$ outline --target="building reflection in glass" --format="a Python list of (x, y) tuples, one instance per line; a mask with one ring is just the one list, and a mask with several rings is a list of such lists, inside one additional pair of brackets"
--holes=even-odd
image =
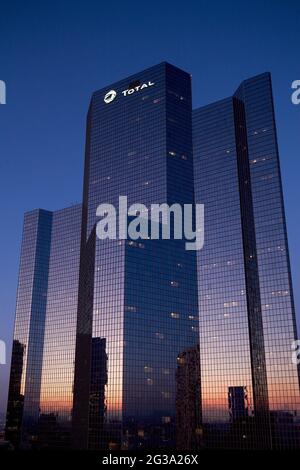
[(180, 353), (177, 358), (176, 385), (176, 447), (177, 451), (183, 451), (198, 450), (203, 446), (202, 441), (203, 431), (202, 427), (201, 406), (201, 392), (199, 343), (187, 350)]
[[(49, 266), (47, 303), (44, 341), (40, 399), (39, 407), (40, 411), (39, 431), (43, 433), (42, 444), (51, 447), (69, 447), (70, 441), (72, 418), (76, 336), (80, 252), (81, 230), (81, 216), (82, 208), (80, 204), (54, 212), (52, 224), (50, 261)], [(46, 431), (46, 422), (49, 422), (49, 430)], [(47, 431), (47, 439), (44, 437)]]
[(9, 397), (7, 409), (6, 426), (6, 439), (16, 447), (19, 446), (21, 435), (21, 427), (23, 412), (24, 396), (21, 392), (21, 385), (24, 361), (24, 346), (18, 340), (14, 340), (12, 350), (11, 369), (9, 389)]
[[(97, 433), (94, 428), (86, 439), (88, 424), (83, 407), (79, 405), (81, 385), (79, 380), (74, 394), (78, 397), (74, 419), (75, 441), (77, 447), (137, 448), (173, 445), (175, 436), (175, 378), (177, 353), (198, 342), (198, 315), (195, 253), (185, 251), (184, 240), (96, 240), (95, 247), (93, 305), (91, 335), (93, 339), (106, 338), (107, 382), (105, 401), (106, 412), (103, 429)], [(118, 93), (113, 103), (106, 104), (103, 99), (109, 88), (94, 92), (88, 114), (84, 192), (84, 239), (88, 240), (97, 220), (96, 208), (102, 201), (118, 206), (120, 195), (127, 195), (129, 205), (138, 202), (149, 206), (154, 203), (193, 203), (193, 177), (190, 75), (165, 62), (110, 86)], [(121, 92), (128, 87), (151, 82), (155, 85), (125, 97)], [(92, 379), (86, 366), (85, 381), (91, 383)], [(96, 423), (97, 419), (92, 417), (94, 406), (89, 411), (90, 420)], [(83, 347), (78, 353), (78, 358), (82, 356)]]
[(17, 447), (27, 448), (45, 446), (49, 447), (68, 446), (72, 415), (77, 309), (81, 223), (81, 205), (76, 205), (69, 208), (54, 212), (38, 210), (25, 214), (16, 313), (8, 407), (6, 433), (7, 437)]
[[(17, 447), (52, 447), (131, 449), (175, 447), (176, 415), (179, 447), (290, 448), (299, 446), (299, 370), (291, 361), (291, 343), (297, 338), (270, 75), (266, 73), (244, 81), (233, 96), (196, 110), (192, 115), (190, 75), (165, 62), (94, 93), (87, 117), (87, 128), (83, 204), (54, 212), (36, 210), (25, 214), (19, 276), (6, 431), (7, 438)], [(196, 201), (205, 205), (205, 245), (198, 254), (185, 250), (185, 240), (158, 240), (142, 239), (100, 240), (96, 238), (96, 207), (104, 201), (118, 207), (119, 196), (127, 195), (129, 205), (140, 201), (148, 207), (154, 203), (194, 203), (194, 179)], [(106, 103), (103, 98), (111, 87), (118, 93), (112, 102)], [(121, 92), (129, 88), (138, 90), (126, 95)], [(179, 427), (187, 432), (178, 435)]]
[[(249, 446), (276, 447), (297, 447), (299, 443), (296, 432), (299, 415), (299, 378), (297, 368), (291, 361), (291, 345), (296, 336), (295, 318), (287, 243), (270, 75), (266, 73), (243, 82), (234, 96), (203, 107), (194, 111), (193, 132), (196, 201), (205, 204), (205, 247), (198, 254), (198, 272), (200, 327), (200, 351), (204, 440), (208, 446), (244, 446), (243, 437), (253, 433)], [(247, 420), (248, 433), (243, 433), (241, 426), (232, 427), (232, 416), (228, 412), (228, 390), (237, 390), (239, 386), (247, 388), (248, 416)], [(282, 416), (289, 415), (295, 430), (284, 435), (284, 426), (276, 426)], [(231, 427), (231, 441), (224, 440), (224, 431)]]
[(42, 363), (42, 355), (47, 296), (48, 271), (50, 252), (52, 213), (44, 210), (35, 210), (25, 214), (24, 219), (16, 309), (16, 314), (10, 379), (8, 401), (6, 431), (6, 438), (12, 442), (14, 446), (27, 445), (27, 436), (36, 431), (36, 426), (39, 410), (39, 400)]

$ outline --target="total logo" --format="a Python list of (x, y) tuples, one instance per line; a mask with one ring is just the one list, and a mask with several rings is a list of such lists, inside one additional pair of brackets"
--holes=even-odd
[[(155, 83), (151, 81), (141, 84), (139, 84), (131, 88), (126, 89), (121, 92), (123, 96), (127, 96), (140, 91), (144, 89), (155, 85)], [(116, 97), (118, 93), (114, 90), (110, 90), (105, 94), (104, 98), (104, 102), (107, 104), (111, 103)]]
[(114, 100), (117, 94), (118, 93), (114, 90), (111, 90), (105, 94), (104, 98), (104, 102), (108, 104)]

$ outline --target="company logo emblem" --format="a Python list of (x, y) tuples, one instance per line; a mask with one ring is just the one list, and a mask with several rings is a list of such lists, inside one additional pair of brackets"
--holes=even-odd
[(110, 90), (109, 93), (108, 91), (104, 97), (104, 102), (107, 104), (111, 103), (116, 97), (117, 93), (115, 90)]
[[(140, 85), (138, 81), (137, 84), (132, 84), (132, 87), (126, 89), (121, 92), (124, 97), (125, 97), (132, 94), (136, 92), (142, 91), (144, 89), (152, 86), (156, 84), (155, 83), (151, 81), (150, 81), (141, 84)], [(116, 97), (117, 93), (115, 90), (111, 90), (105, 94), (104, 98), (104, 102), (107, 104), (111, 103)]]
[(126, 90), (122, 91), (122, 94), (125, 96), (130, 95), (135, 92), (143, 90), (145, 88), (147, 88), (152, 86), (156, 83), (149, 81), (140, 85), (140, 84)]

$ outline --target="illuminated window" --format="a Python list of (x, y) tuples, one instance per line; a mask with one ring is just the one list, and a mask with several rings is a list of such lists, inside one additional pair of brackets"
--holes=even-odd
[(172, 312), (171, 311), (170, 316), (173, 318), (178, 319), (180, 316), (178, 313)]
[(156, 332), (155, 335), (157, 338), (163, 340), (164, 339), (164, 335), (162, 333)]
[(230, 301), (232, 302), (224, 302), (224, 307), (227, 308), (234, 307), (238, 306), (238, 302), (234, 301)]

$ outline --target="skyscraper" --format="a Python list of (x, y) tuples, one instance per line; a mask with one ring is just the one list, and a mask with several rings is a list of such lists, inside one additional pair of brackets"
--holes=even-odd
[[(205, 106), (194, 111), (193, 118), (193, 133), (196, 201), (205, 204), (205, 246), (198, 254), (198, 271), (200, 330), (200, 352), (202, 395), (202, 414), (207, 444), (212, 446), (225, 444), (224, 429), (230, 434), (230, 414), (228, 410), (228, 390), (246, 386), (249, 403), (249, 416), (255, 425), (250, 432), (243, 435), (244, 440), (251, 439), (252, 445), (264, 447), (299, 446), (295, 432), (291, 433), (288, 444), (278, 429), (271, 428), (270, 415), (280, 412), (289, 413), (293, 422), (299, 415), (299, 379), (297, 366), (292, 363), (291, 344), (297, 336), (282, 193), (270, 74), (266, 73), (243, 82), (233, 97)], [(231, 446), (240, 446), (239, 436), (231, 432)]]
[[(41, 446), (69, 448), (70, 443), (72, 419), (75, 358), (77, 315), (81, 230), (81, 216), (82, 208), (80, 203), (62, 210), (54, 211), (51, 235), (51, 246), (49, 267), (45, 327), (39, 408), (40, 413), (38, 435)], [(49, 420), (53, 422), (53, 431), (49, 430), (48, 425)]]
[(7, 411), (6, 434), (7, 439), (12, 442), (14, 446), (19, 447), (22, 433), (37, 421), (38, 413), (40, 385), (42, 369), (42, 352), (43, 348), (47, 293), (48, 275), (51, 239), (52, 213), (44, 210), (36, 210), (25, 214), (24, 221), (18, 286), (15, 323)]
[(8, 401), (6, 436), (17, 447), (47, 446), (54, 447), (60, 446), (67, 447), (70, 433), (72, 410), (77, 311), (81, 224), (81, 204), (54, 212), (36, 210), (25, 214), (20, 265), (11, 371)]
[[(93, 93), (87, 117), (83, 204), (53, 212), (37, 210), (25, 214), (21, 255), (7, 415), (6, 436), (15, 446), (87, 449), (138, 449), (175, 448), (176, 442), (180, 449), (214, 448), (299, 448), (299, 369), (292, 361), (291, 343), (297, 338), (270, 74), (266, 73), (244, 81), (233, 96), (192, 111), (190, 74), (164, 62)], [(205, 240), (203, 249), (197, 252), (186, 250), (186, 239), (171, 239), (122, 235), (134, 218), (117, 212), (117, 237), (101, 239), (97, 236), (98, 206), (104, 203), (118, 210), (120, 196), (127, 196), (127, 205), (144, 204), (149, 212), (152, 204), (205, 204)]]
[[(186, 252), (184, 240), (97, 240), (93, 242), (96, 220), (96, 209), (99, 204), (108, 203), (118, 207), (119, 196), (127, 196), (128, 204), (141, 203), (149, 207), (154, 203), (193, 203), (192, 116), (190, 75), (165, 62), (93, 93), (88, 113), (83, 208), (82, 283), (81, 298), (88, 297), (91, 301), (89, 309), (86, 302), (79, 305), (77, 357), (79, 361), (76, 373), (74, 395), (74, 447), (136, 448), (174, 445), (175, 429), (175, 378), (178, 353), (198, 342), (198, 314), (195, 252)], [(103, 362), (103, 353), (97, 355), (93, 350), (102, 341), (105, 346), (107, 382), (105, 388), (104, 404), (87, 406), (95, 396), (92, 384), (98, 383), (92, 376), (97, 369), (97, 361)], [(86, 261), (94, 248), (94, 260), (92, 278)], [(104, 419), (93, 415), (105, 409)], [(89, 243), (93, 248), (86, 248)]]

